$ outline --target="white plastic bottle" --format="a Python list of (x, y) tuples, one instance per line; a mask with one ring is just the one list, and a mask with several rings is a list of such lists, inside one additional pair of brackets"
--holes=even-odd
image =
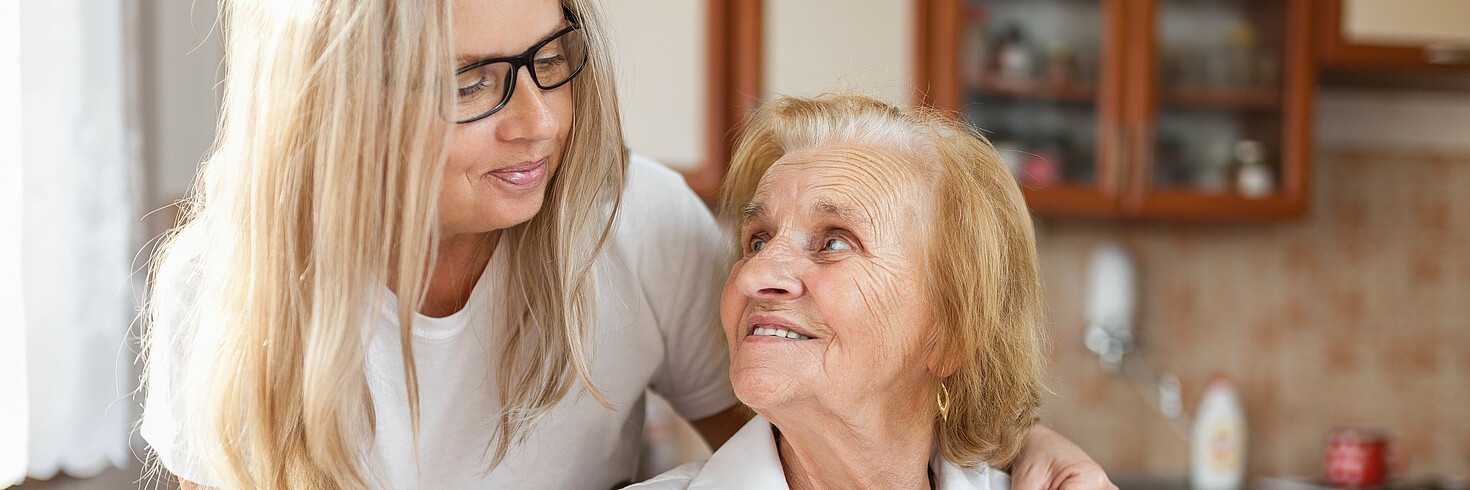
[(1216, 373), (1211, 379), (1197, 408), (1190, 436), (1190, 485), (1193, 490), (1237, 490), (1243, 487), (1246, 459), (1246, 419), (1239, 397), (1225, 376)]

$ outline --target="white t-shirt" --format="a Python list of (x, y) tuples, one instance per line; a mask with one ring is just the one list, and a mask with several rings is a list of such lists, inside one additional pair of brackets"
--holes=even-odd
[[(495, 297), (506, 268), (504, 250), (498, 250), (476, 285), (466, 308), (445, 318), (414, 317), (413, 344), (420, 392), (421, 466), (415, 469), (396, 314), (396, 299), (389, 293), (381, 308), (368, 350), (366, 370), (377, 418), (374, 452), (393, 488), (608, 488), (632, 479), (639, 457), (646, 388), (662, 394), (682, 417), (693, 420), (713, 415), (737, 403), (728, 380), (726, 354), (718, 340), (718, 302), (726, 245), (709, 212), (676, 173), (636, 154), (632, 159), (619, 217), (595, 265), (598, 321), (593, 348), (593, 382), (616, 407), (611, 412), (597, 403), (580, 383), (533, 428), (524, 443), (511, 447), (505, 461), (488, 473), (488, 450), (499, 406), (495, 376), (501, 345)], [(160, 311), (150, 358), (152, 364), (141, 432), (166, 468), (186, 480), (207, 485), (214, 481), (200, 455), (177, 430), (187, 400), (172, 394), (171, 385), (180, 382), (170, 366), (179, 361), (180, 335), (191, 321), (185, 311)], [(165, 266), (158, 294), (173, 295), (182, 309), (192, 303), (198, 280), (197, 268)], [(183, 236), (178, 246), (187, 251), (190, 240)]]

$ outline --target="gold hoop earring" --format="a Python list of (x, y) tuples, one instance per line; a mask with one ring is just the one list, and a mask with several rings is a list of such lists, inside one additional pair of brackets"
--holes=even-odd
[(950, 397), (946, 387), (942, 380), (940, 384), (940, 389), (936, 394), (940, 414), (942, 420), (947, 421), (947, 414), (950, 404)]

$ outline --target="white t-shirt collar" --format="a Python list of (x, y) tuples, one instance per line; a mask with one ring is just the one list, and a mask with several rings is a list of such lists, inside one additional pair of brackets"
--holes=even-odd
[[(445, 317), (431, 317), (417, 313), (414, 315), (413, 332), (414, 337), (423, 341), (443, 341), (452, 338), (471, 324), (474, 316), (491, 314), (497, 305), (491, 303), (491, 289), (498, 286), (494, 283), (505, 277), (507, 265), (505, 238), (503, 233), (490, 260), (475, 284), (465, 307)], [(398, 325), (398, 295), (385, 287), (381, 310), (387, 321), (386, 325), (396, 329)]]

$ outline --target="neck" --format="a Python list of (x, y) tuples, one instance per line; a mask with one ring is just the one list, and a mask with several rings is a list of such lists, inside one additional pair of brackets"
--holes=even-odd
[[(788, 416), (783, 419), (777, 434), (778, 449), (788, 484), (794, 490), (810, 490), (842, 488), (930, 489), (928, 467), (934, 439), (932, 419), (922, 416), (930, 412), (919, 407), (895, 407), (872, 410), (849, 417), (834, 416), (830, 413)], [(899, 414), (918, 414), (914, 417), (906, 417)]]
[(488, 264), (502, 234), (502, 230), (495, 230), (487, 233), (467, 233), (441, 237), (430, 281), (427, 288), (425, 301), (419, 312), (431, 317), (447, 316), (464, 308), (475, 286)]

